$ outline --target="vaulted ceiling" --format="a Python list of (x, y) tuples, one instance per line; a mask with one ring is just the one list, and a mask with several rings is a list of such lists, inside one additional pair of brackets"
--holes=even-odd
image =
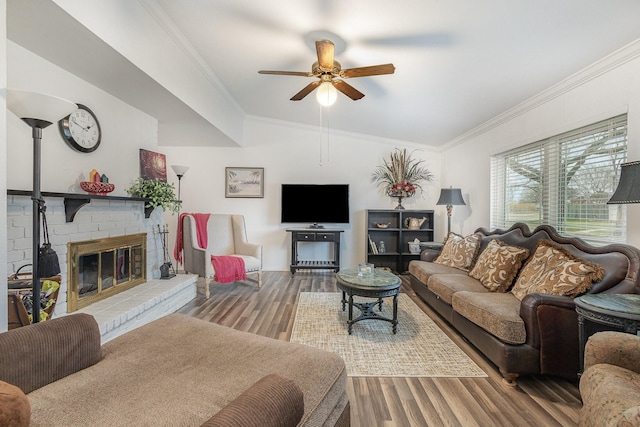
[[(164, 26), (183, 47), (213, 75), (246, 115), (313, 126), (320, 124), (321, 110), (313, 94), (297, 102), (288, 100), (311, 81), (309, 77), (260, 75), (257, 70), (310, 71), (316, 56), (314, 40), (327, 37), (336, 44), (336, 59), (346, 68), (392, 63), (396, 66), (396, 74), (348, 79), (350, 84), (366, 95), (356, 102), (340, 94), (335, 104), (322, 112), (332, 129), (433, 146), (441, 146), (575, 73), (640, 37), (640, 3), (636, 0), (540, 0), (536, 1), (474, 0), (276, 0), (265, 2), (250, 0), (138, 0), (149, 10), (164, 21)], [(18, 42), (27, 36), (18, 34), (17, 25), (9, 26), (9, 38)]]

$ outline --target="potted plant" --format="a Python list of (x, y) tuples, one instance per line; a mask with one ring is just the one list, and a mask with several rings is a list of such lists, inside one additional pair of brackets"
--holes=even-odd
[(151, 180), (139, 177), (132, 184), (129, 188), (125, 190), (129, 195), (147, 199), (145, 208), (153, 209), (159, 205), (166, 211), (170, 211), (174, 213), (178, 213), (182, 202), (176, 198), (174, 184), (156, 179)]
[(427, 168), (423, 166), (424, 160), (417, 160), (412, 158), (412, 153), (408, 153), (406, 149), (395, 149), (390, 155), (390, 159), (383, 159), (383, 165), (377, 167), (371, 177), (371, 182), (377, 183), (378, 187), (382, 187), (388, 196), (398, 198), (398, 205), (395, 209), (404, 209), (401, 203), (402, 198), (410, 197), (414, 195), (417, 189), (423, 190), (421, 184), (424, 181), (429, 182), (433, 180), (433, 175)]

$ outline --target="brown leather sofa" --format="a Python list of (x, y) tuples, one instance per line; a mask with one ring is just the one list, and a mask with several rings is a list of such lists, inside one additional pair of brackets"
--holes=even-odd
[[(501, 293), (489, 291), (466, 271), (432, 262), (434, 254), (424, 251), (420, 261), (411, 261), (409, 268), (411, 285), (415, 292), (462, 335), (498, 367), (506, 382), (512, 386), (519, 375), (535, 374), (550, 375), (576, 379), (580, 368), (578, 330), (578, 322), (573, 297), (536, 293), (527, 294), (521, 301), (510, 292)], [(470, 269), (493, 238), (511, 245), (527, 248), (531, 258), (540, 240), (551, 241), (581, 259), (601, 266), (604, 270), (603, 278), (592, 285), (587, 293), (639, 293), (638, 275), (640, 268), (640, 250), (629, 245), (615, 244), (598, 247), (591, 246), (579, 239), (561, 237), (553, 227), (542, 225), (531, 232), (527, 225), (518, 222), (507, 230), (488, 230), (481, 228), (475, 231), (481, 235), (480, 247)], [(502, 323), (506, 329), (512, 328), (522, 332), (517, 340), (495, 331)], [(487, 322), (480, 326), (475, 317), (469, 314), (469, 306)]]

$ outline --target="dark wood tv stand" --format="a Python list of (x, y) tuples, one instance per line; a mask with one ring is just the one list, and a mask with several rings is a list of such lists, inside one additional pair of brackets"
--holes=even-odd
[[(292, 228), (285, 230), (292, 235), (291, 259), (290, 270), (293, 275), (298, 270), (329, 269), (338, 272), (340, 269), (340, 234), (345, 230), (326, 228)], [(329, 260), (302, 260), (298, 259), (298, 242), (315, 242), (313, 243), (326, 242), (333, 243), (333, 259)]]

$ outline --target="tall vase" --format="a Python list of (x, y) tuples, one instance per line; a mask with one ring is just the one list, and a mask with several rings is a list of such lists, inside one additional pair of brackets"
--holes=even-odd
[(398, 199), (398, 205), (393, 209), (398, 210), (404, 210), (405, 208), (406, 207), (402, 206), (402, 202), (403, 196), (401, 195), (395, 195), (391, 197), (394, 197)]
[(406, 208), (402, 205), (402, 199), (407, 197), (407, 195), (403, 192), (390, 192), (388, 195), (393, 198), (397, 198), (398, 200), (398, 204), (394, 209), (398, 210), (402, 210)]

